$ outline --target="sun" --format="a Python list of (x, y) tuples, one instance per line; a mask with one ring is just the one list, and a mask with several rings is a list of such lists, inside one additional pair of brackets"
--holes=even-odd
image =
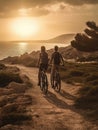
[(31, 36), (35, 34), (39, 31), (39, 25), (37, 21), (33, 19), (29, 18), (25, 18), (21, 17), (23, 18), (18, 18), (13, 21), (12, 26), (13, 31), (18, 35), (22, 37), (27, 37)]

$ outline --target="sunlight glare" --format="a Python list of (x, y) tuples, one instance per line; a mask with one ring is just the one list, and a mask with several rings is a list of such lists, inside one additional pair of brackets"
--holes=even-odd
[(12, 26), (13, 31), (17, 34), (22, 37), (28, 37), (35, 34), (39, 31), (39, 23), (33, 19), (29, 18), (25, 18), (21, 17), (23, 18), (18, 18), (13, 21)]
[(24, 54), (22, 53), (26, 52), (27, 46), (28, 43), (26, 42), (19, 42), (19, 44), (18, 44), (20, 49), (19, 50), (20, 54)]

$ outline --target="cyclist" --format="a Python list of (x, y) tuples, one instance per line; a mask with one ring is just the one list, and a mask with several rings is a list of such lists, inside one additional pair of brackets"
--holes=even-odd
[(48, 67), (48, 54), (47, 54), (45, 46), (41, 46), (41, 51), (39, 55), (38, 66), (39, 66), (38, 79), (38, 87), (40, 84), (40, 75), (42, 70), (44, 69), (46, 71)]
[[(50, 65), (52, 63), (51, 75), (51, 79), (54, 74), (54, 73), (56, 69), (59, 73), (59, 69), (61, 62), (63, 66), (64, 65), (64, 61), (62, 56), (58, 50), (59, 49), (58, 46), (55, 46), (54, 49), (54, 53), (53, 51), (50, 61)], [(54, 83), (53, 82), (52, 87), (54, 87)], [(61, 83), (60, 84), (61, 86)]]

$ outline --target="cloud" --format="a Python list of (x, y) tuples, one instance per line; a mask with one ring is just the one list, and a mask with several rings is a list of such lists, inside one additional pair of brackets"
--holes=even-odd
[[(98, 0), (0, 0), (0, 17), (13, 17), (18, 16), (18, 10), (21, 8), (28, 8), (26, 9), (32, 8), (30, 15), (35, 16), (47, 15), (47, 14), (51, 12), (47, 7), (54, 5), (59, 4), (59, 8), (57, 9), (61, 10), (65, 9), (67, 3), (68, 4), (74, 6), (80, 6), (86, 4), (98, 4)], [(54, 8), (56, 7), (55, 5)]]
[(78, 5), (91, 4), (98, 4), (98, 0), (59, 0), (57, 1), (61, 1), (68, 4), (73, 5)]

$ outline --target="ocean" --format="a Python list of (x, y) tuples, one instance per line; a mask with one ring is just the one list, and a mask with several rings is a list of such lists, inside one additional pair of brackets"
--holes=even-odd
[(30, 52), (40, 50), (40, 48), (43, 44), (45, 46), (47, 50), (52, 48), (56, 45), (58, 45), (58, 47), (64, 47), (68, 45), (68, 44), (53, 43), (34, 43), (20, 42), (14, 42), (16, 43), (10, 42), (0, 42), (0, 59), (7, 58), (5, 57), (12, 56), (18, 56), (23, 54), (27, 52), (28, 53), (32, 53)]

